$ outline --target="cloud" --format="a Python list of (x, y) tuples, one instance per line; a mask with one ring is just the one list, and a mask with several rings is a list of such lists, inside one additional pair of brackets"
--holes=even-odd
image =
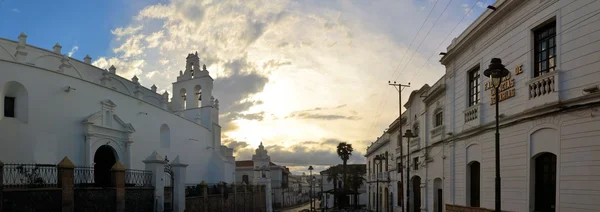
[(15, 8), (14, 8), (10, 10), (13, 12), (18, 13), (21, 11), (19, 9)]
[(308, 119), (329, 120), (338, 120), (342, 119), (349, 120), (358, 120), (362, 118), (355, 116), (357, 114), (354, 114), (350, 116), (334, 114), (319, 114), (314, 112), (320, 112), (326, 110), (334, 110), (343, 108), (347, 106), (346, 104), (344, 104), (337, 106), (328, 108), (320, 107), (292, 112), (291, 114), (286, 117), (287, 118)]
[[(409, 43), (429, 11), (418, 10), (424, 5), (430, 9), (434, 1), (402, 1), (384, 0), (374, 3), (369, 1), (269, 0), (249, 0), (245, 1), (227, 0), (214, 1), (192, 0), (166, 0), (148, 5), (132, 17), (129, 23), (112, 30), (111, 54), (95, 60), (93, 64), (105, 69), (114, 64), (118, 74), (128, 79), (136, 74), (145, 87), (155, 84), (160, 92), (167, 91), (171, 93), (172, 84), (185, 65), (186, 54), (198, 51), (201, 63), (206, 65), (214, 81), (213, 96), (220, 101), (220, 123), (224, 134), (240, 141), (249, 136), (248, 144), (255, 146), (262, 140), (279, 140), (284, 149), (301, 141), (335, 138), (365, 141), (375, 138), (394, 118), (388, 114), (397, 114), (397, 104), (391, 104), (394, 95), (385, 82), (394, 79), (389, 76), (398, 70), (397, 78), (406, 79), (417, 76), (411, 84), (417, 88), (426, 83), (433, 84), (445, 71), (440, 65), (423, 66), (432, 53), (439, 52), (438, 45), (463, 15), (462, 1), (453, 4), (428, 36), (417, 36), (416, 42), (427, 39), (417, 51), (414, 44), (409, 50)], [(424, 30), (431, 28), (434, 17), (426, 23)], [(453, 34), (459, 33), (469, 23), (464, 23)], [(420, 70), (402, 72), (397, 69), (399, 64), (407, 70)], [(400, 60), (403, 55), (410, 55), (410, 60)], [(434, 14), (441, 12), (441, 6), (435, 8)], [(244, 154), (244, 147), (239, 154)]]
[(305, 113), (297, 113), (299, 114), (294, 114), (290, 116), (287, 117), (290, 118), (296, 118), (311, 119), (330, 120), (337, 120), (341, 119), (352, 120), (358, 120), (361, 118), (354, 116), (332, 115), (313, 114)]
[(68, 52), (68, 56), (71, 57), (72, 57), (72, 56), (79, 48), (78, 46), (74, 45), (70, 51)]

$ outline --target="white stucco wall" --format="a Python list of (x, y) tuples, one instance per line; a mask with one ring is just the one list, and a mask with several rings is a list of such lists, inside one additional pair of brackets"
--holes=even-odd
[[(216, 139), (211, 131), (197, 123), (174, 114), (162, 101), (163, 96), (144, 87), (136, 88), (136, 84), (117, 75), (106, 75), (113, 79), (103, 85), (101, 80), (108, 72), (70, 58), (71, 68), (65, 68), (62, 73), (57, 71), (62, 59), (55, 53), (29, 46), (25, 48), (28, 53), (24, 64), (13, 57), (17, 44), (11, 41), (0, 39), (0, 45), (3, 49), (0, 53), (0, 91), (3, 95), (8, 82), (19, 82), (27, 91), (28, 106), (17, 110), (27, 110), (27, 121), (18, 118), (0, 117), (0, 142), (3, 146), (0, 150), (1, 160), (6, 163), (14, 162), (25, 163), (57, 163), (65, 156), (69, 157), (75, 165), (84, 166), (92, 165), (90, 160), (86, 165), (86, 158), (92, 158), (96, 147), (108, 143), (117, 151), (118, 157), (129, 169), (145, 169), (142, 161), (155, 150), (172, 161), (178, 154), (184, 163), (188, 163), (186, 180), (188, 184), (199, 183), (203, 180), (213, 182), (225, 180), (225, 163), (229, 158), (214, 148), (210, 148), (215, 141), (220, 148), (220, 137)], [(97, 139), (91, 141), (91, 149), (86, 147), (86, 136), (82, 121), (91, 115), (103, 110), (101, 102), (110, 100), (115, 106), (113, 115), (117, 116), (126, 124), (130, 124), (135, 130), (128, 139), (125, 135), (118, 138)], [(168, 125), (170, 133), (170, 146), (161, 145), (160, 128), (164, 124)], [(125, 144), (126, 140), (133, 141), (128, 155)], [(112, 122), (112, 128), (120, 128), (116, 117)], [(70, 86), (76, 90), (65, 92), (66, 86)], [(90, 155), (86, 156), (86, 148)]]

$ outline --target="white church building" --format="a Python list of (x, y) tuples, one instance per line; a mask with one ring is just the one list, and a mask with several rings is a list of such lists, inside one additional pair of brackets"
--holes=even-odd
[(233, 149), (221, 145), (221, 128), (219, 124), (219, 101), (212, 96), (213, 81), (205, 66), (201, 66), (197, 53), (187, 55), (185, 71), (181, 72), (173, 84), (172, 96), (167, 92), (159, 94), (155, 85), (150, 88), (142, 87), (135, 76), (130, 80), (119, 77), (117, 67), (111, 66), (107, 71), (91, 65), (91, 59), (88, 55), (81, 61), (68, 57), (61, 52), (61, 46), (57, 45), (50, 51), (26, 44), (27, 35), (21, 33), (17, 42), (0, 38), (0, 155), (0, 161), (7, 163), (30, 163), (57, 164), (65, 155), (77, 166), (87, 166), (108, 170), (115, 161), (120, 161), (127, 169), (144, 169), (143, 160), (155, 151), (172, 160), (178, 156), (189, 165), (187, 169), (186, 184), (197, 184), (203, 181), (214, 183), (221, 181), (232, 182), (235, 170)]

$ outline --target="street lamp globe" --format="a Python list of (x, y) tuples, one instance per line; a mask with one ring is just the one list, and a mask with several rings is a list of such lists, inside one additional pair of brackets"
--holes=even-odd
[(484, 75), (492, 80), (492, 85), (494, 88), (498, 88), (500, 84), (502, 78), (508, 76), (509, 72), (502, 63), (501, 59), (499, 58), (492, 58), (488, 69), (484, 71)]

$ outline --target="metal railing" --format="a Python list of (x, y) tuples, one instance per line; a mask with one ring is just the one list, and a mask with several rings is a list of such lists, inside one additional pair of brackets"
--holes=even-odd
[(128, 187), (151, 187), (152, 185), (152, 171), (127, 169), (125, 173), (125, 186)]
[(4, 188), (56, 188), (58, 185), (58, 170), (56, 165), (46, 164), (4, 164), (3, 179)]
[(76, 187), (94, 186), (95, 182), (94, 177), (94, 168), (92, 167), (75, 167), (74, 170), (74, 183)]

